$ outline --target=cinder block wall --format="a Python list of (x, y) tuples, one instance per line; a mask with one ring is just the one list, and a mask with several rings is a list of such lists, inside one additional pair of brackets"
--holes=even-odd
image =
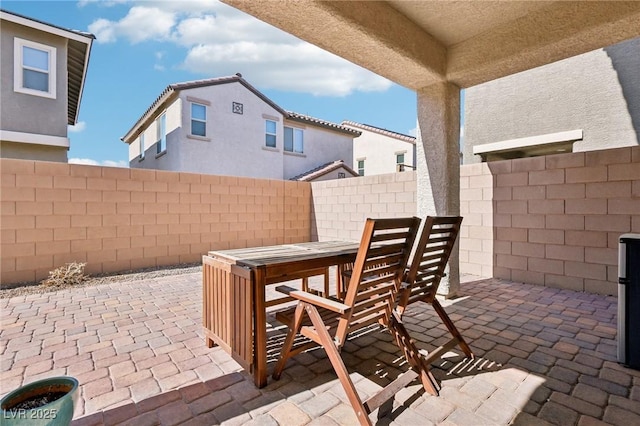
[(1, 259), (0, 283), (4, 286), (16, 282), (41, 280), (47, 276), (49, 271), (68, 262), (87, 262), (87, 272), (93, 274), (200, 261), (202, 255), (211, 250), (306, 241), (310, 239), (311, 186), (307, 183), (133, 169), (90, 166), (21, 160), (1, 159), (1, 227), (0, 253)]
[(607, 294), (616, 294), (618, 238), (623, 233), (640, 233), (640, 147), (625, 148), (502, 161), (461, 166), (461, 213), (465, 217), (461, 245), (461, 270), (474, 273), (553, 287)]
[(312, 239), (320, 241), (341, 239), (360, 241), (364, 224), (366, 218), (415, 216), (417, 211), (416, 202), (416, 171), (404, 172), (316, 182), (311, 183), (311, 213)]

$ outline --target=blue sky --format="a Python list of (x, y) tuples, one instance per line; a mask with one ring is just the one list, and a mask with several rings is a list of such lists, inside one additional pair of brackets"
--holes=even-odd
[(120, 139), (167, 85), (178, 82), (230, 75), (240, 72), (244, 78), (283, 108), (337, 123), (347, 119), (414, 135), (416, 124), (416, 96), (413, 92), (266, 24), (215, 0), (167, 1), (90, 0), (70, 1), (3, 1), (2, 8), (59, 26), (93, 33), (96, 37), (92, 50), (77, 126), (68, 133), (72, 144), (69, 153), (70, 162), (124, 166), (128, 164), (128, 148)]

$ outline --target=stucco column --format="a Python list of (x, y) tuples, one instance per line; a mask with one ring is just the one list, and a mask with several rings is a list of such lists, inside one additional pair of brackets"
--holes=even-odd
[[(418, 123), (417, 140), (417, 203), (418, 215), (423, 218), (429, 215), (458, 215), (460, 211), (460, 159), (459, 155), (460, 111), (460, 87), (443, 81), (417, 91), (417, 119)], [(448, 298), (454, 297), (459, 289), (459, 260), (458, 243), (450, 257), (447, 275), (441, 282), (438, 293)]]

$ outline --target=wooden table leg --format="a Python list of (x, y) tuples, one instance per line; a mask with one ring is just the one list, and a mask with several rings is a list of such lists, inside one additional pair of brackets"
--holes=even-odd
[(267, 386), (267, 346), (266, 323), (266, 296), (265, 292), (266, 286), (266, 280), (264, 268), (258, 268), (254, 270), (254, 366), (254, 381), (256, 386), (260, 388)]

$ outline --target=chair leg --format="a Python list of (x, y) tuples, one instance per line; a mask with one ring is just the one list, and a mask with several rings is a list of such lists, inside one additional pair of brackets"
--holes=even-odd
[(352, 381), (341, 357), (338, 349), (333, 339), (327, 330), (325, 325), (320, 315), (315, 307), (311, 305), (307, 305), (306, 309), (318, 336), (340, 381), (361, 425), (367, 426), (371, 426), (372, 424), (368, 416), (368, 413), (363, 404)]
[(434, 297), (431, 303), (434, 309), (441, 319), (449, 331), (458, 342), (461, 349), (468, 358), (474, 358), (473, 353), (461, 334), (455, 326), (437, 299)]
[(404, 326), (397, 312), (393, 312), (392, 316), (389, 322), (388, 327), (394, 336), (397, 344), (403, 351), (406, 358), (409, 364), (415, 371), (419, 373), (423, 387), (425, 391), (437, 397), (441, 388), (437, 381), (430, 371), (429, 367), (424, 361), (415, 343)]
[(343, 300), (344, 298), (344, 276), (343, 278), (344, 265), (338, 265), (336, 269), (336, 296), (339, 300)]
[(329, 273), (329, 268), (326, 268), (323, 276), (324, 278), (324, 292), (323, 297), (328, 298), (330, 295), (329, 286), (330, 282)]
[(302, 303), (298, 303), (294, 315), (294, 322), (290, 328), (286, 337), (277, 363), (274, 369), (272, 377), (278, 381), (288, 358), (296, 336), (300, 330), (304, 313), (304, 307)]
[(397, 311), (398, 311), (400, 318), (401, 318), (406, 309), (407, 305), (408, 305), (409, 297), (411, 293), (411, 287), (410, 287), (403, 289), (400, 293), (398, 297)]

